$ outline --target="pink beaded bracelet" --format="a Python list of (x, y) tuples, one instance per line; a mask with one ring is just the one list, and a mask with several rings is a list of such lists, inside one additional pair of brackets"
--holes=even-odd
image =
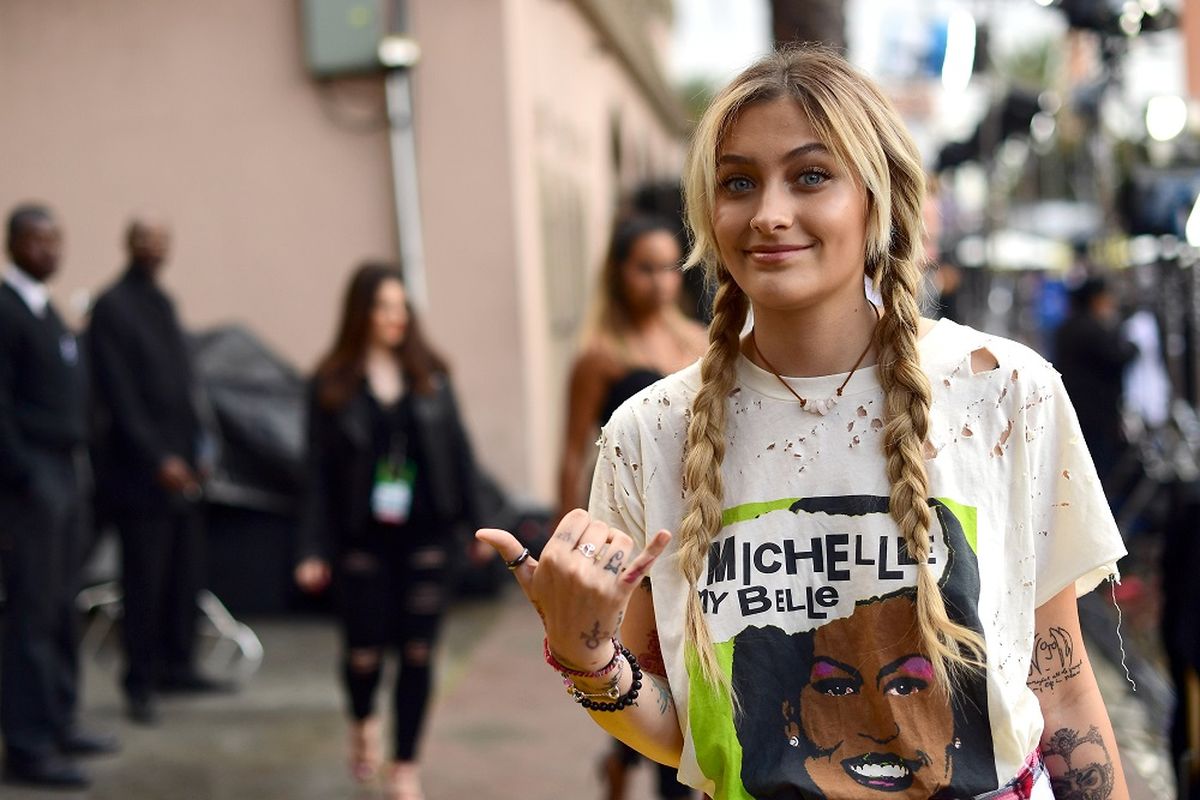
[(548, 638), (544, 638), (544, 655), (546, 663), (555, 670), (564, 675), (589, 678), (601, 678), (606, 676), (618, 667), (622, 653), (622, 646), (615, 638), (611, 640), (614, 647), (614, 653), (612, 659), (602, 669), (595, 671), (582, 671), (571, 669), (561, 664), (554, 656), (549, 647)]

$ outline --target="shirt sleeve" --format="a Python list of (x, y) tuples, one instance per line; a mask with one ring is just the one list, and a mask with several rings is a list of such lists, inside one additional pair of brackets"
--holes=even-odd
[(1035, 602), (1039, 607), (1073, 583), (1078, 597), (1091, 591), (1105, 578), (1119, 579), (1117, 561), (1127, 553), (1084, 439), (1078, 420), (1060, 376), (1051, 366), (1047, 365), (1037, 388), (1025, 401), (1025, 431), (1029, 501), (1029, 522), (1036, 562)]
[(628, 534), (634, 541), (639, 549), (644, 547), (646, 540), (643, 486), (635, 465), (641, 461), (639, 439), (635, 421), (623, 407), (612, 418), (602, 431), (598, 444), (599, 449), (593, 477), (588, 509), (590, 516)]

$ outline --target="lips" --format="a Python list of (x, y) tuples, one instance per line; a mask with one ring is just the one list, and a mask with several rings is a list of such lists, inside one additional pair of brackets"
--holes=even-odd
[(841, 761), (843, 768), (849, 776), (861, 785), (880, 791), (898, 792), (906, 790), (911, 787), (914, 781), (914, 773), (923, 766), (922, 761), (905, 759), (897, 755), (888, 753), (871, 753), (858, 757)]
[(799, 253), (811, 248), (811, 245), (765, 245), (752, 247), (745, 250), (746, 255), (752, 260), (761, 264), (776, 264), (787, 260)]

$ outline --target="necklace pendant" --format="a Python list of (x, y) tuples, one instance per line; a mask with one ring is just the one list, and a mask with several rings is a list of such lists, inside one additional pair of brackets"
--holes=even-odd
[(838, 403), (838, 399), (835, 395), (823, 400), (813, 401), (802, 407), (806, 410), (821, 416), (827, 415)]

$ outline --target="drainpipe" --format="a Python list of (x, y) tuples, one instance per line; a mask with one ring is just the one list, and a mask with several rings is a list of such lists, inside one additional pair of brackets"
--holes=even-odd
[(403, 0), (392, 0), (390, 7), (389, 34), (380, 42), (378, 56), (387, 71), (385, 82), (395, 215), (399, 250), (407, 291), (413, 305), (420, 310), (427, 310), (428, 302), (418, 185), (414, 119), (411, 84), (411, 71), (420, 58), (419, 46), (407, 33), (407, 3)]

